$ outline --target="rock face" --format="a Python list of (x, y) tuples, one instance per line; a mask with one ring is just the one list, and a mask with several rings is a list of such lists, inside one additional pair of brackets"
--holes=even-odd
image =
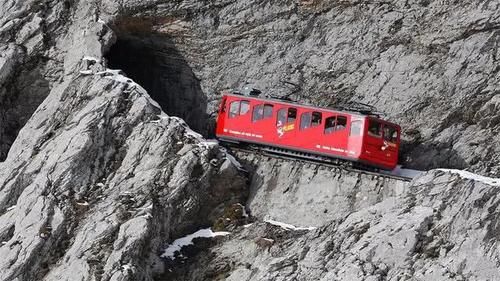
[(317, 227), (328, 223), (333, 220), (343, 218), (355, 211), (363, 209), (381, 201), (386, 198), (396, 196), (403, 193), (408, 186), (407, 182), (394, 179), (335, 168), (327, 168), (321, 165), (282, 160), (266, 156), (258, 156), (248, 153), (239, 152), (236, 156), (244, 163), (248, 170), (253, 171), (250, 183), (249, 197), (246, 205), (251, 215), (262, 220), (268, 219), (285, 222), (295, 225), (304, 225)]
[[(500, 4), (495, 1), (394, 1), (376, 2), (356, 1), (287, 0), (278, 2), (233, 0), (207, 1), (77, 1), (0, 0), (0, 279), (8, 281), (49, 280), (333, 280), (497, 280), (498, 276), (498, 191), (493, 187), (434, 170), (409, 184), (335, 169), (243, 154), (237, 156), (250, 173), (246, 178), (225, 151), (187, 126), (209, 137), (220, 90), (249, 82), (269, 94), (286, 95), (293, 91), (292, 98), (319, 105), (348, 105), (357, 102), (371, 103), (404, 128), (403, 163), (417, 168), (456, 167), (500, 177), (499, 122), (499, 50)], [(197, 241), (187, 252), (185, 260), (160, 259), (161, 251), (174, 239), (211, 225), (233, 231), (221, 241)], [(314, 226), (315, 230), (277, 226), (263, 221), (276, 220), (305, 227)], [(238, 207), (245, 203), (250, 218)], [(256, 221), (249, 227), (240, 226), (248, 220)]]
[[(440, 167), (469, 168), (484, 174), (500, 176), (498, 141), (499, 130), (498, 101), (499, 69), (497, 65), (500, 18), (499, 4), (494, 1), (441, 2), (437, 1), (392, 1), (368, 3), (353, 0), (339, 2), (290, 0), (272, 4), (267, 1), (215, 1), (208, 3), (201, 1), (100, 1), (89, 3), (74, 1), (47, 1), (42, 4), (35, 1), (7, 1), (3, 0), (0, 39), (2, 45), (0, 94), (4, 112), (0, 132), (0, 155), (4, 158), (18, 130), (61, 77), (73, 73), (82, 56), (106, 57), (111, 66), (120, 68), (146, 88), (167, 113), (183, 118), (195, 129), (209, 136), (212, 124), (206, 117), (213, 114), (221, 88), (240, 87), (243, 82), (249, 82), (271, 94), (278, 95), (293, 93), (292, 98), (320, 105), (347, 105), (357, 102), (369, 103), (404, 128), (404, 152), (401, 159), (406, 165), (421, 169)], [(2, 83), (9, 75), (14, 78)]]
[[(320, 105), (345, 105), (356, 101), (373, 105), (391, 120), (401, 124), (404, 129), (405, 146), (402, 161), (415, 168), (426, 169), (438, 167), (469, 168), (500, 177), (498, 144), (499, 120), (499, 52), (500, 4), (495, 1), (397, 1), (371, 2), (352, 0), (343, 1), (299, 0), (274, 2), (260, 1), (185, 1), (165, 3), (150, 1), (151, 5), (131, 10), (133, 15), (117, 23), (122, 37), (132, 33), (141, 38), (152, 32), (166, 36), (181, 53), (180, 61), (187, 61), (199, 81), (199, 85), (208, 98), (208, 112), (213, 110), (218, 91), (230, 87), (239, 87), (246, 81), (270, 94), (281, 95), (296, 92), (291, 98)], [(166, 51), (165, 56), (158, 54), (158, 61), (172, 58), (172, 52)], [(130, 18), (143, 19), (143, 26), (137, 27)], [(127, 69), (135, 69), (134, 64), (122, 66)], [(282, 81), (292, 82), (298, 87), (291, 87)], [(131, 9), (136, 4), (131, 2), (126, 6)]]
[(391, 196), (381, 202), (354, 212), (347, 217), (334, 220), (315, 230), (292, 230), (262, 222), (256, 223), (235, 233), (231, 238), (196, 256), (186, 269), (176, 269), (185, 274), (172, 280), (367, 280), (497, 280), (500, 276), (497, 263), (499, 256), (497, 228), (500, 213), (497, 187), (460, 178), (455, 174), (433, 171), (415, 181), (401, 195)]
[(0, 275), (2, 280), (151, 280), (156, 271), (161, 272), (161, 262), (155, 252), (172, 237), (179, 236), (201, 225), (212, 225), (225, 205), (240, 201), (245, 195), (245, 185), (234, 166), (224, 157), (217, 144), (204, 141), (199, 135), (191, 131), (182, 120), (162, 115), (143, 89), (118, 74), (104, 73), (77, 77), (59, 91), (53, 91), (21, 131), (5, 162), (1, 163), (0, 224), (0, 240), (4, 242), (1, 248)]
[[(171, 240), (204, 226), (213, 224), (227, 205), (242, 201), (246, 194), (245, 180), (215, 143), (206, 141), (191, 130), (183, 120), (165, 115), (143, 88), (118, 72), (106, 70), (101, 61), (102, 52), (114, 36), (106, 32), (105, 25), (88, 13), (95, 10), (91, 4), (53, 1), (44, 3), (24, 1), (2, 1), (0, 5), (2, 13), (2, 40), (9, 43), (2, 46), (0, 65), (1, 129), (2, 153), (8, 155), (0, 166), (0, 280), (151, 280), (163, 271), (163, 263), (157, 253)], [(66, 14), (68, 22), (58, 19)]]

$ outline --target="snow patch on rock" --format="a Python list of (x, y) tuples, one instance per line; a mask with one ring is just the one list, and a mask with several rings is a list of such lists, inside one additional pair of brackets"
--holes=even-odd
[(470, 179), (472, 180), (481, 182), (491, 186), (500, 187), (500, 178), (492, 178), (483, 176), (466, 171), (462, 170), (452, 169), (437, 169), (440, 171), (452, 173), (457, 174), (461, 177), (465, 179)]
[(189, 245), (193, 245), (193, 240), (196, 238), (211, 238), (219, 236), (225, 236), (230, 234), (230, 232), (214, 232), (209, 228), (205, 229), (202, 229), (195, 232), (184, 237), (177, 239), (170, 244), (164, 251), (161, 257), (175, 259), (175, 253), (180, 251), (184, 247)]
[(295, 231), (306, 230), (311, 231), (317, 229), (316, 227), (297, 227), (293, 225), (277, 221), (273, 220), (264, 220), (264, 222), (277, 226), (278, 226), (286, 230), (291, 230)]

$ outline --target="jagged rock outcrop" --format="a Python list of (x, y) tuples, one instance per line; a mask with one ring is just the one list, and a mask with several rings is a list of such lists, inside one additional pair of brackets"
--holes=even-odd
[(240, 202), (245, 195), (246, 185), (236, 169), (218, 148), (218, 144), (204, 141), (201, 136), (191, 131), (182, 120), (164, 115), (141, 87), (117, 73), (104, 72), (94, 75), (83, 74), (70, 81), (59, 91), (53, 91), (21, 131), (5, 162), (0, 164), (0, 226), (0, 239), (3, 243), (0, 249), (0, 280), (151, 280), (154, 275), (162, 272), (162, 264), (157, 253), (169, 239), (191, 231), (202, 225), (211, 225), (221, 213), (225, 205)]
[[(77, 1), (0, 0), (0, 280), (285, 280), (395, 280), (399, 277), (444, 280), (498, 280), (496, 224), (498, 220), (496, 188), (439, 172), (431, 172), (408, 185), (384, 179), (263, 158), (239, 155), (250, 171), (250, 185), (217, 144), (206, 141), (188, 128), (185, 122), (206, 135), (210, 135), (211, 118), (221, 89), (249, 82), (269, 93), (280, 95), (290, 92), (281, 81), (296, 85), (295, 99), (320, 105), (350, 104), (354, 100), (372, 104), (404, 128), (404, 163), (418, 168), (453, 167), (499, 176), (499, 48), (500, 4), (494, 1), (392, 1), (376, 2), (356, 1), (287, 0), (278, 2), (230, 0), (210, 1)], [(205, 241), (200, 253), (182, 261), (160, 259), (160, 251), (173, 239), (220, 221), (233, 203), (244, 203), (250, 191), (247, 209), (257, 222), (246, 228), (232, 225), (233, 233), (220, 244)], [(301, 226), (314, 225), (318, 230), (285, 230), (261, 221), (270, 217)], [(127, 77), (107, 68), (122, 68)]]
[(328, 223), (333, 220), (343, 218), (355, 211), (364, 209), (387, 198), (402, 194), (408, 186), (408, 182), (387, 177), (336, 168), (327, 167), (317, 164), (288, 161), (267, 156), (256, 155), (251, 153), (241, 152), (235, 154), (248, 170), (252, 172), (250, 183), (249, 196), (246, 206), (252, 216), (261, 220), (267, 219), (285, 222), (295, 225), (304, 225), (317, 227)]
[[(210, 127), (203, 112), (212, 113), (217, 103), (218, 93), (223, 88), (240, 86), (245, 81), (252, 83), (270, 93), (278, 95), (292, 91), (281, 83), (288, 80), (297, 86), (295, 96), (299, 100), (321, 105), (347, 104), (358, 101), (373, 105), (403, 127), (405, 144), (402, 160), (408, 165), (422, 169), (441, 167), (468, 168), (486, 174), (499, 176), (498, 125), (499, 69), (497, 65), (500, 18), (498, 4), (493, 1), (474, 2), (401, 1), (365, 2), (352, 0), (339, 2), (290, 0), (272, 4), (267, 1), (173, 1), (100, 1), (89, 3), (78, 1), (5, 1), (2, 5), (0, 41), (5, 54), (0, 61), (5, 76), (14, 75), (7, 85), (1, 85), (2, 104), (9, 109), (8, 116), (22, 115), (18, 118), (3, 117), (0, 136), (3, 159), (17, 131), (62, 75), (73, 74), (82, 56), (88, 55), (100, 58), (113, 47), (118, 55), (107, 56), (112, 65), (122, 68), (145, 87), (167, 112), (185, 118), (192, 127), (207, 134)], [(30, 104), (15, 102), (26, 97), (33, 100)]]
[[(182, 274), (171, 280), (366, 280), (496, 280), (500, 278), (497, 262), (499, 258), (497, 226), (500, 213), (497, 187), (462, 178), (455, 174), (438, 171), (432, 171), (413, 182), (402, 194), (388, 197), (379, 203), (356, 211), (346, 217), (334, 220), (315, 230), (295, 230), (260, 222), (241, 229), (223, 242), (197, 255), (186, 265), (171, 269)], [(267, 244), (263, 246), (262, 239), (266, 239)]]

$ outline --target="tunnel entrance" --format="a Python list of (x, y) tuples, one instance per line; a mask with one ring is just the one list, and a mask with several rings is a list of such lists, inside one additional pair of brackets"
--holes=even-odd
[(109, 68), (122, 70), (129, 77), (146, 89), (151, 97), (157, 102), (168, 115), (180, 117), (185, 120), (192, 129), (206, 136), (208, 132), (206, 124), (207, 116), (207, 100), (201, 88), (199, 80), (195, 75), (185, 59), (168, 36), (147, 33), (143, 35), (118, 35), (118, 40), (110, 49), (106, 56)]

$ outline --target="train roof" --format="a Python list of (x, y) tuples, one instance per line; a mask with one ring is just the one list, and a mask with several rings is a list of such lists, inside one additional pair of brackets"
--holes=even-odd
[(290, 105), (299, 106), (311, 109), (319, 109), (337, 113), (339, 112), (357, 116), (360, 117), (370, 117), (398, 127), (400, 126), (387, 120), (381, 119), (377, 114), (369, 114), (357, 111), (352, 111), (332, 108), (326, 107), (316, 106), (301, 104), (297, 102), (293, 101), (289, 101), (275, 98), (265, 98), (256, 96), (246, 95), (238, 93), (224, 92), (223, 95), (238, 97), (242, 97), (259, 100), (266, 101), (270, 101)]
[(320, 109), (333, 112), (339, 112), (360, 116), (368, 116), (367, 114), (363, 114), (359, 112), (342, 110), (333, 108), (317, 106), (302, 104), (298, 102), (293, 101), (289, 101), (276, 98), (265, 98), (261, 97), (244, 95), (235, 93), (225, 93), (225, 95), (233, 96), (238, 97), (242, 97), (259, 100), (276, 102), (289, 105), (299, 106), (312, 109)]
[(284, 100), (283, 99), (263, 97), (248, 95), (237, 93), (225, 92), (222, 94), (235, 97), (241, 97), (258, 100), (265, 101), (269, 101), (284, 104), (303, 107), (311, 109), (319, 109), (331, 112), (337, 113), (339, 112), (356, 116), (361, 117), (368, 117), (376, 119), (397, 127), (400, 128), (399, 125), (386, 120), (382, 119), (376, 114), (369, 114), (357, 111), (344, 110), (326, 107), (316, 106), (301, 104), (297, 102)]

